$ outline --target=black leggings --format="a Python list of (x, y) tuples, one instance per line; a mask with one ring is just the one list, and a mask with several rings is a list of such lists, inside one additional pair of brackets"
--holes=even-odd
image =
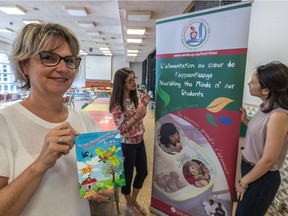
[(144, 181), (148, 174), (147, 167), (147, 158), (146, 151), (143, 139), (139, 144), (129, 144), (121, 143), (122, 145), (122, 149), (124, 156), (124, 168), (126, 185), (121, 188), (121, 193), (125, 195), (129, 195), (131, 192), (131, 186), (133, 177), (134, 165), (136, 169), (136, 175), (134, 179), (133, 186), (133, 187), (137, 189), (141, 189), (143, 185)]

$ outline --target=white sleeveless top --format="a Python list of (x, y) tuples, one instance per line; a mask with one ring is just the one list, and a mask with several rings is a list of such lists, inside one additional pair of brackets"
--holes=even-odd
[[(286, 112), (287, 115), (288, 111), (284, 109), (278, 108), (274, 109), (268, 113), (261, 112), (261, 107), (256, 113), (249, 123), (244, 144), (244, 148), (242, 153), (245, 158), (246, 159), (250, 162), (254, 163), (255, 164), (260, 160), (263, 154), (265, 145), (267, 129), (267, 123), (269, 119), (273, 112), (280, 111)], [(286, 137), (280, 154), (278, 160), (270, 170), (271, 171), (279, 170), (282, 166), (285, 159), (288, 148), (288, 138)]]

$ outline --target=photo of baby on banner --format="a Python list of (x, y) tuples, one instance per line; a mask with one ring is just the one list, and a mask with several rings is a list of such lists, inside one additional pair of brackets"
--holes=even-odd
[(180, 117), (173, 114), (167, 114), (155, 122), (155, 135), (153, 180), (152, 189), (152, 197), (156, 200), (161, 200), (158, 205), (168, 205), (164, 207), (178, 210), (189, 215), (200, 215), (207, 216), (206, 212), (203, 207), (209, 199), (213, 200), (217, 203), (221, 203), (221, 207), (227, 212), (227, 209), (231, 209), (231, 198), (227, 182), (219, 160), (210, 144), (202, 134), (195, 127), (185, 120)]
[(159, 145), (163, 151), (164, 151), (169, 154), (175, 154), (179, 153), (183, 149), (183, 145), (181, 142), (181, 137), (179, 131), (179, 129), (172, 123), (164, 123), (159, 130), (159, 135), (158, 133), (159, 139)]
[(190, 160), (192, 161), (187, 161), (183, 166), (183, 174), (185, 178), (190, 184), (195, 186), (198, 187), (203, 187), (209, 184), (211, 178), (210, 173), (210, 172), (206, 165), (198, 160)]

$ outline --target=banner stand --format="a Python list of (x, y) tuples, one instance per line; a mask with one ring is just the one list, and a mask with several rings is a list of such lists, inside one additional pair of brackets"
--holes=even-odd
[(154, 147), (153, 174), (152, 180), (151, 211), (161, 215), (202, 216), (213, 215), (217, 213), (227, 216), (231, 216), (235, 186), (235, 180), (241, 121), (241, 113), (247, 52), (251, 7), (251, 1), (204, 10), (167, 18), (156, 21), (156, 93)]

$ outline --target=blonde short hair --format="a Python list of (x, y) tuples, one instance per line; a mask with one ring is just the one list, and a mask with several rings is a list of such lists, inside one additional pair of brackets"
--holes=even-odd
[[(15, 76), (15, 80), (19, 83), (18, 88), (26, 90), (30, 90), (30, 81), (28, 76), (24, 74), (22, 69), (23, 65), (29, 58), (38, 54), (39, 52), (48, 47), (52, 47), (51, 51), (55, 50), (60, 47), (66, 42), (70, 48), (73, 56), (78, 56), (80, 49), (80, 45), (78, 40), (76, 36), (72, 31), (65, 27), (59, 24), (54, 23), (50, 23), (38, 24), (32, 23), (25, 26), (19, 33), (13, 44), (12, 48), (12, 52), (10, 58), (11, 68), (13, 71)], [(77, 68), (75, 72), (78, 72)]]

